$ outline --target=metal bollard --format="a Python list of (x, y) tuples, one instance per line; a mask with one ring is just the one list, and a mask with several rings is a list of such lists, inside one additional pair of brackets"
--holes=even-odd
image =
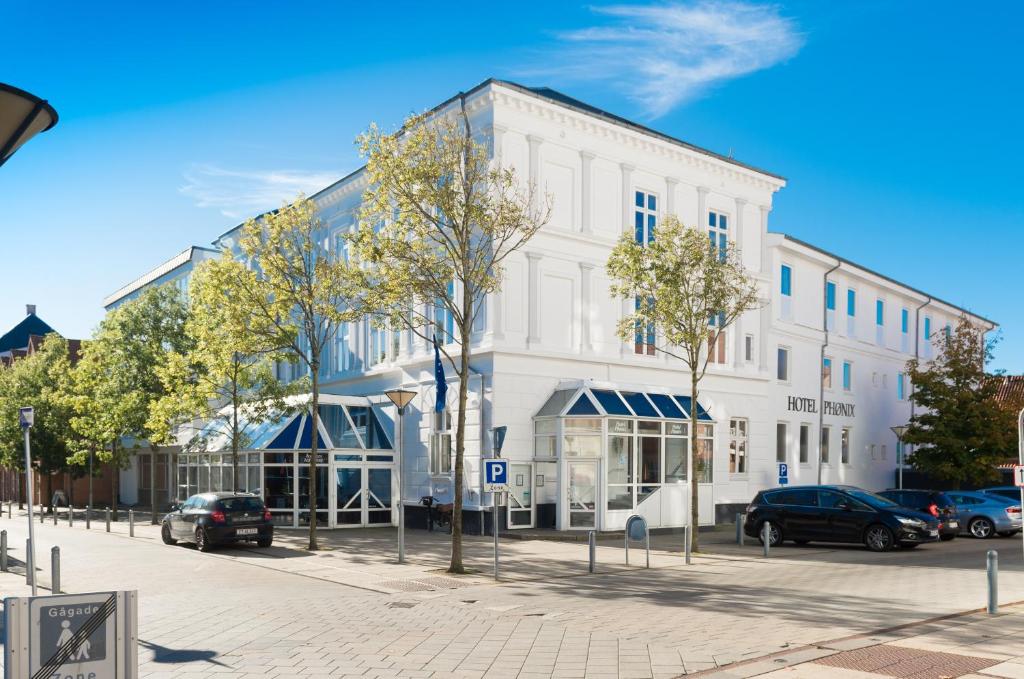
[(986, 561), (987, 565), (988, 595), (987, 612), (991, 615), (996, 615), (998, 607), (998, 553), (994, 550), (988, 550)]
[(34, 571), (34, 565), (32, 562), (32, 553), (30, 540), (26, 539), (25, 549), (26, 559), (25, 557), (26, 569), (26, 585), (33, 585)]
[(73, 527), (73, 521), (74, 509), (72, 505), (69, 505), (68, 521), (68, 525), (69, 527)]
[(691, 527), (688, 523), (684, 528), (684, 539), (685, 543), (684, 548), (685, 562), (686, 566), (691, 564)]
[(7, 572), (8, 570), (7, 536), (7, 531), (3, 529), (0, 533), (0, 572)]
[(85, 528), (90, 530), (91, 520), (91, 515), (92, 509), (91, 505), (87, 505), (85, 519), (86, 523)]
[(105, 512), (106, 528), (106, 532), (110, 533), (111, 515), (111, 511), (109, 507), (108, 507)]
[(52, 513), (53, 523), (54, 526), (56, 526), (58, 522), (58, 508), (55, 504), (51, 509)]
[(745, 513), (738, 513), (735, 515), (736, 527), (736, 543), (742, 547), (744, 544), (744, 533), (743, 526), (745, 518)]
[(57, 594), (61, 593), (60, 580), (60, 550), (58, 546), (54, 546), (51, 550), (51, 594)]
[(761, 536), (763, 547), (763, 556), (768, 558), (770, 551), (770, 540), (771, 530), (769, 521), (765, 521), (762, 527)]
[(41, 524), (43, 524), (45, 519), (45, 515), (41, 507), (40, 509), (39, 515), (40, 523)]
[(129, 536), (134, 538), (134, 511), (130, 509), (128, 513), (129, 519)]
[(595, 572), (596, 562), (596, 531), (589, 531), (589, 573), (593, 574)]

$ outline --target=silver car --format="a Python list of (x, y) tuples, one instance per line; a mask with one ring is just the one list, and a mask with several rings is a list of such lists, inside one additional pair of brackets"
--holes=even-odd
[(988, 538), (996, 534), (1003, 537), (1011, 536), (1023, 529), (1022, 512), (1019, 500), (1011, 500), (1002, 496), (976, 491), (947, 491), (946, 493), (958, 507), (963, 529), (972, 536), (978, 538)]

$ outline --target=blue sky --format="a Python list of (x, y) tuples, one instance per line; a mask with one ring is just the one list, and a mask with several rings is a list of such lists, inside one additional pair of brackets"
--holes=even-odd
[(6, 6), (5, 24), (21, 27), (0, 44), (0, 79), (49, 99), (61, 114), (58, 126), (25, 146), (0, 172), (0, 230), (5, 256), (0, 272), (0, 328), (20, 320), (25, 302), (38, 304), (40, 315), (66, 336), (87, 336), (100, 318), (102, 297), (191, 244), (205, 244), (243, 218), (303, 189), (314, 190), (360, 165), (352, 139), (373, 120), (387, 127), (491, 76), (551, 87), (678, 137), (784, 175), (790, 182), (777, 196), (769, 228), (793, 235), (996, 320), (1003, 326), (994, 367), (1024, 373), (1024, 285), (1019, 268), (1024, 247), (1024, 88), (1019, 87), (1024, 58), (1019, 38), (1024, 6), (1015, 4), (849, 2), (624, 4), (528, 3), (416, 3), (363, 4), (290, 2), (58, 3)]

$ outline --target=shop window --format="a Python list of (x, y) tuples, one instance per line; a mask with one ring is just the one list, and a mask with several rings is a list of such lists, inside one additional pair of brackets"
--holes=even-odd
[(730, 418), (729, 441), (729, 473), (743, 474), (747, 472), (748, 426), (748, 420), (744, 418)]
[(821, 430), (820, 441), (820, 459), (823, 464), (829, 464), (830, 460), (830, 450), (831, 426), (823, 426)]
[(447, 409), (442, 412), (433, 412), (432, 423), (430, 458), (430, 474), (439, 475), (449, 474), (452, 469), (452, 419)]
[[(678, 483), (685, 482), (688, 477), (688, 438), (669, 437), (665, 438), (665, 483)], [(685, 429), (681, 429), (682, 433), (686, 434)]]
[(799, 433), (799, 462), (806, 465), (809, 461), (809, 443), (810, 425), (801, 423)]
[(849, 464), (850, 462), (851, 428), (845, 427), (841, 431), (841, 464)]
[(608, 492), (607, 509), (612, 510), (632, 510), (634, 506), (633, 495), (634, 473), (634, 436), (608, 436), (607, 465)]
[(778, 422), (776, 429), (776, 456), (777, 462), (787, 462), (787, 451), (788, 426), (786, 423)]
[(697, 424), (697, 443), (696, 480), (699, 483), (712, 483), (713, 477), (714, 442), (714, 426), (705, 424)]
[(552, 458), (556, 457), (557, 425), (557, 420), (553, 419), (539, 419), (534, 422), (534, 456), (538, 458)]

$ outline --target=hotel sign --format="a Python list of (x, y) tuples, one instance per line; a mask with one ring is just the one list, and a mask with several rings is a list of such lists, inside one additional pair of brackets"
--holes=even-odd
[[(787, 396), (787, 410), (795, 412), (818, 413), (818, 400), (811, 398), (805, 397)], [(842, 402), (825, 400), (823, 403), (823, 414), (851, 418), (855, 417), (855, 404), (844, 403)]]

